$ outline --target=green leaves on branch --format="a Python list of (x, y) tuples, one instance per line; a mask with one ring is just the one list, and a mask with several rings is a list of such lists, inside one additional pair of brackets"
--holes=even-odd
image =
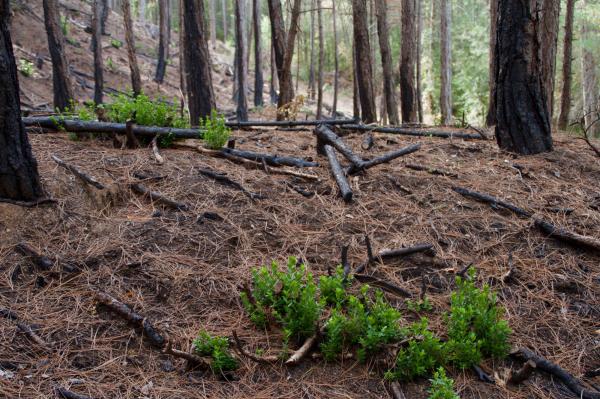
[(213, 337), (207, 331), (200, 331), (197, 338), (193, 342), (194, 352), (201, 356), (206, 356), (211, 358), (211, 370), (216, 374), (235, 370), (238, 368), (238, 364), (236, 360), (229, 352), (228, 348), (229, 344), (227, 338), (218, 336)]
[(205, 142), (206, 147), (210, 149), (217, 150), (221, 149), (227, 142), (231, 134), (231, 130), (226, 125), (224, 117), (219, 115), (216, 110), (212, 110), (211, 115), (201, 120), (201, 126), (206, 130), (202, 133), (201, 137)]
[(454, 383), (453, 379), (447, 377), (444, 369), (441, 366), (434, 374), (433, 378), (430, 380), (431, 384), (429, 391), (430, 397), (429, 395), (428, 399), (461, 399), (455, 392), (453, 387)]

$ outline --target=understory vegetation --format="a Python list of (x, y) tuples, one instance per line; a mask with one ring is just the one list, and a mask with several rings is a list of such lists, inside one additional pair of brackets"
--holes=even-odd
[[(446, 377), (443, 368), (452, 367), (463, 369), (475, 366), (486, 357), (501, 358), (508, 354), (510, 330), (495, 296), (487, 285), (479, 289), (475, 284), (475, 269), (471, 268), (465, 278), (456, 277), (456, 289), (451, 295), (449, 313), (443, 315), (447, 338), (442, 338), (429, 329), (429, 320), (424, 316), (417, 322), (403, 326), (402, 314), (387, 302), (381, 290), (361, 285), (356, 293), (348, 292), (353, 281), (339, 266), (332, 275), (319, 277), (318, 284), (304, 264), (300, 264), (291, 256), (285, 270), (281, 270), (276, 262), (252, 271), (252, 288), (246, 286), (241, 294), (242, 303), (252, 322), (261, 329), (277, 326), (282, 330), (284, 349), (291, 343), (301, 345), (304, 340), (316, 334), (320, 335), (320, 350), (325, 361), (335, 361), (342, 353), (353, 353), (361, 363), (393, 344), (399, 345), (394, 367), (386, 372), (385, 379), (406, 381), (434, 374), (432, 398), (452, 398), (452, 380)], [(412, 302), (408, 306), (412, 311), (433, 310), (431, 305), (426, 298), (418, 302)]]

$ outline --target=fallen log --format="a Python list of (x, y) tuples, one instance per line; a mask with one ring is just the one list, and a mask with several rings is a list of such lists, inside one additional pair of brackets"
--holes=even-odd
[(155, 201), (173, 209), (185, 211), (189, 209), (188, 205), (172, 200), (166, 197), (159, 193), (150, 190), (141, 184), (135, 183), (130, 185), (130, 188), (137, 194), (145, 196), (149, 198), (153, 201)]
[(330, 145), (326, 144), (324, 148), (326, 154), (331, 168), (332, 173), (335, 179), (340, 190), (341, 196), (345, 202), (351, 202), (353, 195), (352, 191), (333, 148)]
[(309, 354), (314, 345), (316, 344), (320, 336), (320, 333), (315, 333), (306, 340), (303, 345), (290, 356), (285, 362), (286, 365), (289, 366), (297, 365), (307, 354)]
[(55, 393), (57, 397), (64, 399), (92, 399), (91, 397), (83, 395), (78, 394), (61, 387), (56, 387), (55, 389)]
[(433, 251), (433, 244), (419, 244), (414, 246), (390, 250), (383, 251), (373, 256), (370, 248), (370, 239), (367, 243), (367, 251), (371, 253), (371, 255), (368, 254), (369, 258), (366, 262), (360, 265), (354, 272), (359, 274), (363, 272), (367, 268), (365, 267), (378, 259), (381, 261), (399, 257), (407, 256), (415, 253)]
[(561, 380), (578, 398), (585, 399), (600, 399), (600, 392), (585, 388), (582, 382), (558, 365), (554, 363), (526, 348), (521, 348), (510, 354), (514, 357), (521, 357), (527, 361), (533, 361), (537, 370), (545, 371)]
[(329, 126), (325, 125), (321, 125), (316, 128), (314, 132), (317, 138), (317, 152), (322, 155), (326, 155), (324, 146), (328, 144), (337, 150), (357, 168), (362, 168), (364, 161), (351, 150), (341, 138), (331, 130)]
[(556, 226), (549, 222), (537, 217), (532, 213), (524, 209), (512, 204), (496, 198), (488, 194), (473, 191), (460, 187), (452, 187), (452, 190), (464, 196), (472, 198), (489, 204), (493, 207), (501, 207), (507, 209), (520, 216), (534, 219), (534, 225), (541, 231), (549, 236), (575, 246), (576, 247), (582, 246), (596, 251), (600, 251), (600, 240), (596, 238), (582, 235)]
[(224, 174), (206, 168), (202, 168), (198, 170), (201, 175), (208, 177), (218, 182), (231, 187), (242, 192), (243, 193), (253, 200), (256, 199), (263, 199), (264, 196), (249, 191), (245, 188), (239, 183), (231, 179)]
[(356, 273), (352, 276), (361, 283), (369, 284), (373, 286), (377, 287), (401, 297), (410, 297), (413, 295), (406, 290), (396, 285), (387, 282), (372, 276), (367, 275), (363, 274), (356, 274)]
[(280, 121), (260, 121), (256, 120), (252, 121), (227, 121), (225, 126), (232, 127), (244, 128), (255, 127), (285, 127), (289, 128), (301, 126), (317, 126), (325, 124), (332, 125), (336, 125), (341, 126), (354, 124), (358, 121), (355, 119), (327, 119), (323, 120), (302, 120)]
[(345, 130), (349, 130), (384, 133), (422, 137), (454, 138), (471, 139), (482, 139), (479, 134), (473, 134), (462, 132), (450, 132), (435, 130), (427, 130), (419, 131), (414, 129), (393, 127), (388, 127), (370, 126), (354, 124), (345, 124), (338, 127)]
[(298, 193), (307, 198), (310, 198), (315, 195), (315, 193), (311, 191), (306, 190), (300, 187), (295, 185), (290, 182), (285, 182), (286, 186), (287, 186)]
[(529, 378), (536, 368), (536, 363), (530, 359), (517, 371), (512, 371), (507, 381), (508, 384), (516, 385), (520, 383)]
[(273, 166), (291, 166), (303, 168), (306, 167), (315, 167), (320, 165), (316, 162), (308, 161), (301, 158), (258, 153), (254, 152), (228, 148), (222, 148), (219, 152), (233, 156), (247, 159), (259, 162), (264, 162), (268, 165)]
[(447, 177), (457, 178), (458, 176), (456, 173), (450, 172), (443, 170), (431, 167), (420, 165), (408, 163), (404, 165), (407, 168), (418, 171), (424, 171), (430, 174), (435, 175), (439, 175)]
[(39, 269), (47, 271), (51, 269), (54, 263), (51, 259), (41, 254), (27, 243), (22, 242), (15, 246), (15, 250), (21, 254), (31, 259), (31, 260)]
[(157, 164), (161, 165), (164, 164), (164, 159), (160, 153), (158, 146), (157, 140), (157, 136), (156, 136), (152, 139), (151, 144), (152, 152)]
[(94, 297), (98, 303), (105, 306), (125, 320), (134, 327), (142, 330), (144, 334), (150, 341), (152, 345), (160, 349), (165, 347), (167, 340), (161, 334), (146, 318), (132, 310), (129, 306), (121, 302), (107, 293), (101, 292), (97, 292)]
[(10, 310), (6, 309), (0, 309), (0, 316), (12, 321), (16, 324), (17, 328), (22, 332), (30, 339), (41, 347), (47, 351), (52, 351), (52, 346), (41, 338), (32, 328), (31, 326), (21, 321), (17, 314)]
[(97, 189), (102, 190), (106, 188), (103, 184), (98, 181), (93, 177), (85, 173), (78, 168), (74, 166), (67, 163), (56, 156), (52, 154), (51, 158), (60, 166), (68, 170), (85, 183), (91, 185)]
[(421, 147), (421, 143), (411, 145), (407, 146), (400, 149), (389, 152), (381, 156), (363, 162), (361, 167), (357, 167), (353, 164), (347, 169), (347, 174), (353, 174), (363, 170), (365, 170), (383, 163), (386, 163), (400, 157), (418, 151)]
[(277, 356), (264, 356), (260, 357), (252, 354), (248, 352), (244, 349), (242, 344), (235, 330), (234, 329), (232, 333), (236, 347), (236, 348), (240, 355), (248, 358), (257, 363), (270, 364), (281, 361), (281, 358)]

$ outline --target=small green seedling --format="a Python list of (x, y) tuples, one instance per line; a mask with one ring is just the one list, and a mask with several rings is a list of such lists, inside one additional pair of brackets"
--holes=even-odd
[(206, 147), (210, 149), (217, 150), (221, 149), (227, 142), (232, 131), (226, 126), (224, 117), (219, 115), (216, 110), (212, 110), (211, 115), (206, 117), (201, 123), (204, 130), (201, 137), (205, 142)]
[(434, 374), (433, 378), (430, 380), (431, 384), (429, 391), (429, 395), (428, 399), (461, 399), (454, 390), (454, 380), (446, 376), (444, 368), (440, 367)]
[(203, 356), (211, 357), (211, 370), (216, 374), (222, 373), (235, 370), (238, 368), (238, 364), (235, 358), (231, 356), (228, 348), (229, 344), (227, 338), (218, 336), (211, 336), (207, 331), (200, 331), (197, 338), (193, 342), (194, 350), (198, 355)]
[(428, 312), (432, 310), (433, 308), (430, 301), (429, 302), (429, 298), (425, 297), (423, 299), (415, 301), (411, 300), (406, 300), (405, 304), (406, 303), (408, 310), (418, 313), (421, 312)]
[(26, 77), (30, 77), (33, 76), (34, 72), (34, 67), (33, 63), (25, 59), (21, 58), (19, 61), (18, 69), (20, 73)]
[(114, 39), (111, 39), (111, 46), (116, 49), (120, 49), (123, 45), (123, 42), (120, 40), (116, 39), (112, 38)]

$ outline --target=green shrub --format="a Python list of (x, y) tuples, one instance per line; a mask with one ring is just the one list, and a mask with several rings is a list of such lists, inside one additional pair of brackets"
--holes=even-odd
[(114, 122), (123, 123), (135, 117), (136, 124), (146, 126), (170, 127), (181, 128), (189, 128), (189, 123), (187, 117), (182, 117), (176, 105), (170, 105), (160, 100), (151, 100), (148, 96), (141, 94), (134, 98), (124, 94), (120, 94), (112, 97), (112, 103), (104, 105), (107, 111), (107, 116), (110, 121)]
[(112, 38), (114, 39), (111, 39), (111, 46), (116, 49), (120, 49), (123, 45), (123, 42), (120, 40), (116, 39)]
[(64, 37), (67, 37), (69, 34), (69, 25), (67, 17), (63, 15), (61, 15), (60, 18), (60, 27)]
[(33, 76), (34, 72), (34, 64), (26, 59), (21, 58), (19, 61), (18, 69), (21, 74), (27, 77), (29, 77)]
[(423, 298), (425, 299), (415, 301), (411, 300), (406, 300), (406, 304), (408, 309), (411, 311), (418, 313), (424, 311), (431, 311), (433, 308), (431, 304), (431, 303), (427, 297)]
[(201, 136), (205, 142), (207, 148), (215, 150), (221, 149), (227, 142), (230, 136), (231, 130), (225, 125), (225, 118), (219, 115), (216, 110), (213, 110), (210, 116), (208, 116), (200, 123), (204, 129), (204, 131)]
[(108, 57), (107, 60), (107, 67), (111, 72), (115, 73), (117, 70), (117, 68), (113, 61), (111, 57)]
[(386, 372), (385, 378), (391, 380), (401, 380), (406, 381), (429, 374), (438, 367), (444, 364), (447, 356), (447, 350), (443, 343), (428, 329), (428, 322), (427, 318), (422, 318), (420, 322), (413, 324), (409, 329), (409, 334), (412, 338), (409, 342), (407, 347), (402, 347), (399, 351), (396, 360), (394, 369)]
[(453, 379), (447, 377), (444, 368), (440, 367), (434, 374), (433, 379), (430, 380), (431, 384), (429, 391), (429, 395), (428, 399), (461, 399), (455, 392), (453, 387), (454, 383)]
[(259, 327), (265, 327), (271, 317), (282, 326), (285, 344), (292, 340), (298, 342), (314, 334), (316, 330), (317, 322), (321, 312), (321, 307), (317, 300), (317, 289), (312, 274), (307, 272), (304, 264), (298, 265), (295, 257), (290, 257), (288, 263), (286, 272), (280, 271), (276, 262), (272, 263), (270, 268), (262, 267), (252, 272), (253, 280), (253, 288), (252, 295), (254, 302), (250, 300), (246, 292), (241, 294), (242, 302), (252, 321)]
[(205, 331), (200, 331), (197, 338), (193, 342), (194, 350), (198, 355), (211, 357), (211, 368), (214, 373), (221, 373), (236, 370), (238, 366), (236, 359), (231, 356), (228, 349), (229, 344), (227, 338), (216, 336), (214, 337)]
[(321, 276), (319, 279), (319, 284), (320, 300), (323, 306), (328, 305), (342, 304), (346, 297), (346, 285), (351, 284), (351, 275), (346, 280), (344, 277), (344, 272), (342, 266), (338, 266), (332, 276)]
[(498, 304), (496, 295), (490, 291), (489, 285), (485, 284), (482, 289), (477, 288), (474, 283), (475, 269), (471, 268), (468, 272), (467, 278), (456, 277), (457, 289), (451, 296), (451, 310), (448, 319), (448, 345), (453, 363), (462, 368), (470, 367), (479, 363), (483, 357), (489, 356), (499, 358), (506, 356), (510, 348), (508, 340), (511, 331), (506, 320), (502, 320), (503, 310)]

